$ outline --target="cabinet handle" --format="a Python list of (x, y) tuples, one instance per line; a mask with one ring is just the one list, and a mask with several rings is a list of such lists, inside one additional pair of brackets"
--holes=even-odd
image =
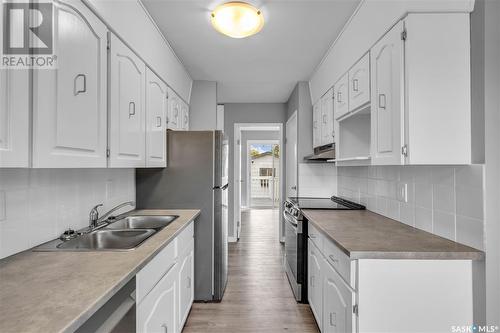
[(337, 92), (337, 103), (342, 103), (341, 96), (342, 98), (342, 94), (339, 90), (339, 92)]
[(156, 127), (161, 127), (162, 125), (162, 121), (160, 116), (157, 116), (156, 118), (157, 122)]
[(329, 257), (334, 263), (338, 263), (339, 260), (334, 257), (333, 255), (329, 255)]
[[(308, 236), (312, 239), (315, 239), (316, 237), (316, 235), (315, 234), (311, 234)], [(312, 253), (314, 253), (313, 251)]]
[(131, 101), (129, 104), (129, 118), (130, 118), (136, 114), (135, 102)]
[(161, 326), (164, 330), (165, 333), (168, 333), (168, 328), (167, 324), (163, 323), (165, 324), (162, 324)]
[[(86, 75), (82, 74), (78, 74), (74, 79), (74, 95), (76, 96), (80, 94), (81, 93), (86, 93)], [(83, 89), (81, 89), (81, 90), (77, 88), (77, 84), (79, 80), (77, 79), (82, 78), (83, 78)]]
[(354, 79), (353, 82), (353, 90), (354, 92), (358, 92), (359, 88), (358, 83), (358, 79)]
[(317, 126), (317, 121), (314, 121), (313, 124), (313, 126), (316, 130)]
[(334, 311), (332, 314), (331, 312), (329, 316), (330, 326), (335, 327), (336, 327), (336, 314)]
[(385, 111), (386, 107), (386, 95), (384, 94), (379, 94), (379, 107), (380, 109), (384, 109)]
[(191, 279), (192, 278), (188, 277), (187, 276), (188, 284), (187, 288), (191, 288)]
[(326, 124), (327, 124), (327, 115), (323, 115), (322, 118), (323, 116), (323, 123)]
[(311, 287), (314, 287), (314, 276), (311, 276), (310, 279), (310, 283)]

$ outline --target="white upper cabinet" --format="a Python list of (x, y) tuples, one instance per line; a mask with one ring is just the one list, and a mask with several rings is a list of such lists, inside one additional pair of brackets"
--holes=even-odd
[(106, 112), (107, 90), (106, 84), (107, 66), (106, 44), (107, 40), (107, 28), (82, 2), (73, 2), (59, 1), (54, 3), (54, 43), (57, 56), (57, 69), (53, 70), (42, 69), (33, 71), (33, 167), (46, 168), (95, 167), (106, 167)]
[(321, 146), (321, 99), (315, 103), (313, 107), (313, 148), (320, 146)]
[(334, 105), (333, 94), (333, 89), (330, 89), (326, 94), (322, 96), (321, 101), (321, 145), (326, 145), (334, 143), (334, 109), (333, 103)]
[(371, 72), (372, 84), (371, 113), (371, 148), (372, 164), (470, 164), (472, 159), (471, 140), (470, 35), (469, 15), (460, 13), (434, 14), (410, 14), (387, 33), (371, 50)]
[(146, 70), (146, 154), (146, 167), (166, 167), (166, 119), (168, 107), (167, 90), (166, 84), (155, 74), (148, 68)]
[(186, 103), (181, 100), (181, 129), (186, 131), (189, 130), (189, 107)]
[(406, 164), (470, 164), (472, 160), (471, 141), (472, 136), (471, 121), (472, 117), (471, 106), (470, 15), (466, 13), (445, 13), (441, 14), (409, 14), (404, 21), (407, 37), (404, 43), (405, 47), (405, 133), (407, 149)]
[(142, 60), (119, 39), (111, 33), (110, 56), (110, 117), (109, 146), (110, 152), (109, 167), (145, 167), (145, 81), (146, 83), (145, 72), (146, 68)]
[(403, 69), (403, 42), (400, 35), (403, 31), (403, 23), (400, 22), (390, 30), (370, 51), (371, 57), (372, 69), (371, 78), (372, 82), (371, 115), (371, 152), (372, 164), (382, 165), (387, 164), (397, 165), (403, 163), (404, 159), (401, 153), (403, 136), (403, 93), (402, 89)]
[(333, 90), (334, 94), (334, 113), (336, 119), (340, 118), (349, 112), (349, 80), (348, 73), (345, 73), (341, 78), (334, 86)]
[(349, 110), (350, 112), (368, 104), (370, 101), (370, 57), (368, 52), (349, 70)]
[(168, 129), (177, 130), (181, 128), (182, 124), (181, 125), (182, 120), (181, 101), (177, 94), (173, 90), (169, 88), (168, 99)]
[(29, 74), (28, 70), (14, 70), (0, 69), (0, 167), (29, 167), (30, 128), (29, 85)]

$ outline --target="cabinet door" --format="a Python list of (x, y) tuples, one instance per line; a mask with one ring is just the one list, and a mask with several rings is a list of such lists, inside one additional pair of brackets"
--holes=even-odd
[(179, 273), (179, 278), (178, 282), (179, 290), (179, 316), (178, 320), (179, 326), (179, 331), (182, 331), (182, 329), (186, 320), (192, 305), (194, 297), (193, 279), (194, 271), (194, 263), (193, 256), (194, 244), (194, 240), (192, 240), (189, 250), (185, 254), (180, 266)]
[(110, 63), (111, 67), (110, 82), (110, 89), (111, 93), (110, 104), (110, 154), (109, 167), (145, 167), (145, 110), (144, 106), (145, 94), (145, 64), (120, 40), (115, 35), (111, 34), (111, 40)]
[(106, 84), (107, 68), (107, 28), (83, 3), (74, 1), (70, 2), (62, 1), (53, 2), (54, 32), (54, 44), (57, 48), (57, 69), (53, 70), (41, 69), (33, 71), (33, 167), (46, 168), (94, 167), (106, 167), (107, 123), (107, 88)]
[(321, 145), (321, 126), (320, 122), (321, 114), (321, 99), (317, 102), (316, 102), (313, 108), (313, 148), (317, 147)]
[(178, 331), (176, 319), (177, 311), (177, 268), (175, 265), (158, 283), (144, 299), (138, 305), (136, 311), (136, 331), (142, 333), (174, 333)]
[(29, 113), (29, 70), (16, 70), (0, 69), (0, 167), (29, 167), (29, 140), (30, 136)]
[(324, 276), (323, 285), (323, 322), (322, 333), (338, 333), (353, 332), (353, 310), (352, 306), (353, 302), (353, 293), (344, 284), (339, 276), (329, 264), (325, 260), (323, 271)]
[(336, 120), (343, 116), (349, 112), (349, 106), (348, 102), (349, 100), (348, 73), (345, 73), (343, 77), (334, 85), (334, 98), (335, 100), (334, 105), (334, 109)]
[(330, 144), (334, 142), (334, 130), (333, 125), (334, 121), (333, 116), (333, 89), (330, 89), (321, 99), (321, 145), (325, 145)]
[(146, 71), (146, 136), (146, 167), (166, 167), (166, 117), (168, 100), (167, 99), (167, 85), (162, 81), (148, 68)]
[(402, 153), (403, 131), (403, 96), (402, 92), (403, 74), (402, 68), (403, 62), (403, 42), (401, 38), (401, 34), (403, 30), (403, 23), (399, 22), (371, 49), (370, 53), (372, 66), (371, 69), (372, 92), (371, 103), (371, 152), (372, 164), (379, 165), (398, 165), (404, 162)]
[(189, 107), (186, 103), (182, 102), (181, 106), (182, 124), (182, 129), (186, 131), (190, 130), (189, 129)]
[(320, 330), (322, 329), (322, 299), (323, 295), (322, 286), (321, 263), (321, 256), (319, 251), (311, 240), (308, 240), (308, 300), (312, 311), (314, 315)]
[(181, 128), (181, 123), (180, 123), (182, 119), (181, 114), (181, 109), (180, 100), (173, 90), (169, 89), (169, 105), (168, 124), (168, 128), (173, 130), (177, 130)]
[(360, 107), (365, 105), (370, 102), (370, 56), (368, 52), (355, 64), (349, 72), (349, 111), (354, 111)]

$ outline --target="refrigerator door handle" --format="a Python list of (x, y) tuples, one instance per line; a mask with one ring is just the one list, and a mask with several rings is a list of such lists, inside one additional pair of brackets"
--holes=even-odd
[(226, 190), (228, 188), (229, 184), (226, 184), (222, 186), (215, 186), (214, 185), (213, 190), (218, 190), (218, 189), (222, 190)]

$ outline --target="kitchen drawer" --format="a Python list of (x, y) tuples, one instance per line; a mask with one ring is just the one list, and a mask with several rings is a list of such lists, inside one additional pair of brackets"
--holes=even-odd
[(323, 253), (326, 260), (339, 274), (351, 287), (355, 288), (354, 282), (351, 282), (351, 275), (353, 278), (356, 274), (351, 274), (351, 260), (334, 242), (329, 239), (325, 238), (323, 242)]
[(178, 246), (178, 251), (177, 255), (182, 255), (190, 245), (194, 235), (194, 223), (190, 222), (188, 226), (176, 237)]
[(177, 242), (179, 239), (178, 237), (173, 240), (152, 259), (136, 276), (136, 291), (137, 303), (140, 303), (143, 298), (151, 291), (156, 284), (175, 263), (178, 251), (177, 250)]
[(308, 235), (311, 240), (318, 248), (322, 253), (323, 251), (323, 239), (324, 237), (317, 228), (312, 225), (313, 224), (309, 222), (308, 225)]

